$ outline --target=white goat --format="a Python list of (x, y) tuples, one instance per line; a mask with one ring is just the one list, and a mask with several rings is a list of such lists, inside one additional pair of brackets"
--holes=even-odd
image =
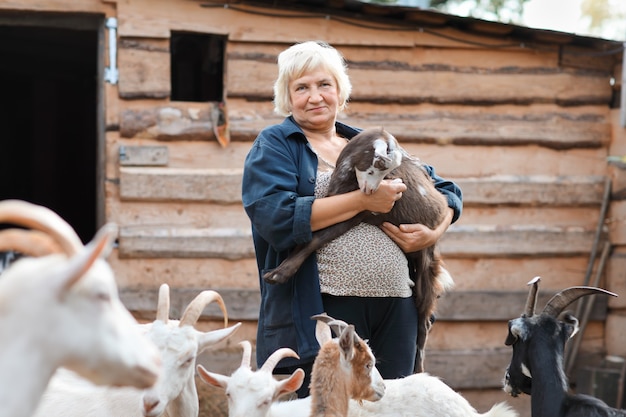
[[(385, 396), (385, 384), (375, 366), (375, 359), (367, 343), (354, 332), (354, 327), (324, 315), (314, 316), (318, 321), (316, 328), (316, 336), (321, 346), (313, 366), (311, 381), (311, 396), (305, 399), (289, 401), (284, 415), (297, 416), (347, 416), (350, 398), (359, 401), (378, 401)], [(279, 415), (278, 407), (274, 401), (283, 395), (295, 391), (301, 386), (305, 373), (299, 368), (287, 379), (276, 381), (272, 376), (272, 371), (279, 360), (287, 356), (299, 357), (290, 349), (284, 348), (274, 352), (257, 373), (250, 370), (250, 345), (245, 341), (242, 364), (230, 377), (208, 372), (203, 366), (198, 366), (198, 371), (202, 380), (212, 385), (226, 389), (229, 405), (229, 417), (273, 416)], [(332, 339), (331, 326), (339, 336)]]
[[(418, 373), (404, 378), (384, 380), (385, 394), (379, 401), (373, 402), (350, 401), (348, 413), (348, 417), (488, 417), (514, 417), (519, 415), (504, 403), (495, 404), (489, 411), (483, 414), (478, 413), (465, 398), (451, 388), (438, 378), (425, 373)], [(311, 397), (286, 401), (277, 401), (281, 396), (299, 389), (303, 378), (300, 368), (284, 381), (277, 381), (272, 375), (270, 369), (263, 365), (262, 371), (253, 372), (249, 369), (250, 351), (245, 349), (241, 367), (229, 377), (209, 372), (199, 366), (199, 374), (204, 382), (226, 389), (229, 405), (229, 417), (292, 417), (309, 416), (311, 408)], [(327, 395), (339, 395), (330, 391)]]
[[(9, 223), (47, 233), (64, 252), (37, 257), (25, 257), (12, 264), (0, 276), (0, 397), (0, 417), (24, 417), (32, 415), (52, 375), (59, 366), (67, 366), (95, 383), (145, 388), (154, 385), (160, 371), (160, 356), (155, 346), (141, 334), (134, 319), (119, 300), (115, 279), (110, 267), (104, 259), (109, 252), (116, 229), (112, 226), (104, 226), (85, 248), (69, 224), (48, 208), (17, 200), (0, 201), (0, 223)], [(3, 247), (11, 247), (7, 232), (0, 236)], [(28, 234), (18, 233), (22, 238)]]
[(224, 314), (225, 326), (227, 322), (227, 312), (221, 296), (216, 291), (203, 291), (188, 305), (180, 321), (169, 319), (169, 288), (167, 284), (162, 284), (159, 291), (157, 317), (154, 322), (141, 325), (149, 339), (153, 341), (160, 350), (163, 360), (163, 371), (156, 384), (151, 388), (144, 391), (130, 388), (115, 388), (96, 386), (68, 371), (59, 370), (51, 382), (34, 417), (167, 417), (197, 417), (199, 413), (199, 404), (195, 381), (195, 366), (197, 355), (206, 349), (229, 337), (240, 327), (241, 323), (227, 328), (206, 332), (197, 331), (194, 326), (203, 310), (209, 303), (216, 301)]

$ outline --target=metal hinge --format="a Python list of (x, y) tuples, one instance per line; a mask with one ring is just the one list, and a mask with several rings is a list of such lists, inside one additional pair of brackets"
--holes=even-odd
[(108, 30), (109, 38), (109, 67), (105, 68), (104, 77), (105, 81), (111, 84), (117, 84), (119, 77), (119, 72), (118, 72), (116, 59), (117, 55), (117, 19), (113, 17), (107, 18), (105, 26)]

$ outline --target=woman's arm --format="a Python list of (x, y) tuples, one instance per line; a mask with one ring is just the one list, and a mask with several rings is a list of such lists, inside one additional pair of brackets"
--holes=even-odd
[(433, 230), (422, 224), (402, 224), (398, 227), (388, 222), (383, 223), (380, 228), (406, 253), (418, 251), (434, 245), (448, 228), (452, 221), (454, 210), (449, 208), (443, 221), (437, 228)]
[(358, 190), (343, 194), (323, 198), (315, 199), (312, 206), (311, 217), (311, 229), (315, 231), (349, 219), (353, 217), (362, 211), (370, 211), (382, 213), (386, 213), (390, 211), (396, 201), (402, 197), (402, 193), (406, 190), (406, 185), (402, 183), (389, 180), (384, 180), (380, 185), (376, 192), (368, 195)]
[(435, 188), (445, 196), (447, 200), (449, 209), (441, 224), (437, 228), (433, 230), (422, 224), (403, 224), (398, 227), (388, 222), (384, 223), (381, 227), (384, 232), (406, 253), (418, 251), (435, 244), (441, 237), (452, 223), (458, 220), (462, 212), (462, 191), (454, 182), (444, 179), (436, 174), (433, 166), (425, 165), (426, 170), (434, 181)]

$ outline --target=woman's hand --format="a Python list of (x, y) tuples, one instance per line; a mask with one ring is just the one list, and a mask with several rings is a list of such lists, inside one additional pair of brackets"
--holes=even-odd
[(378, 213), (388, 213), (393, 207), (396, 201), (402, 198), (402, 194), (408, 187), (399, 179), (395, 179), (393, 180), (383, 180), (376, 191), (370, 195), (362, 194), (363, 200), (363, 209), (366, 210)]
[(398, 227), (388, 222), (382, 223), (381, 229), (406, 253), (422, 250), (435, 244), (447, 229), (451, 222), (453, 215), (453, 210), (449, 208), (442, 223), (433, 230), (422, 224), (403, 224)]

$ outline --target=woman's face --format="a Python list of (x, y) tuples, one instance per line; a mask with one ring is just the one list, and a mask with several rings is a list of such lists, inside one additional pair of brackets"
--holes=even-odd
[(292, 114), (297, 123), (302, 127), (311, 129), (326, 128), (334, 125), (338, 111), (339, 101), (337, 83), (332, 75), (327, 71), (323, 69), (317, 69), (306, 73), (290, 82), (289, 87)]

